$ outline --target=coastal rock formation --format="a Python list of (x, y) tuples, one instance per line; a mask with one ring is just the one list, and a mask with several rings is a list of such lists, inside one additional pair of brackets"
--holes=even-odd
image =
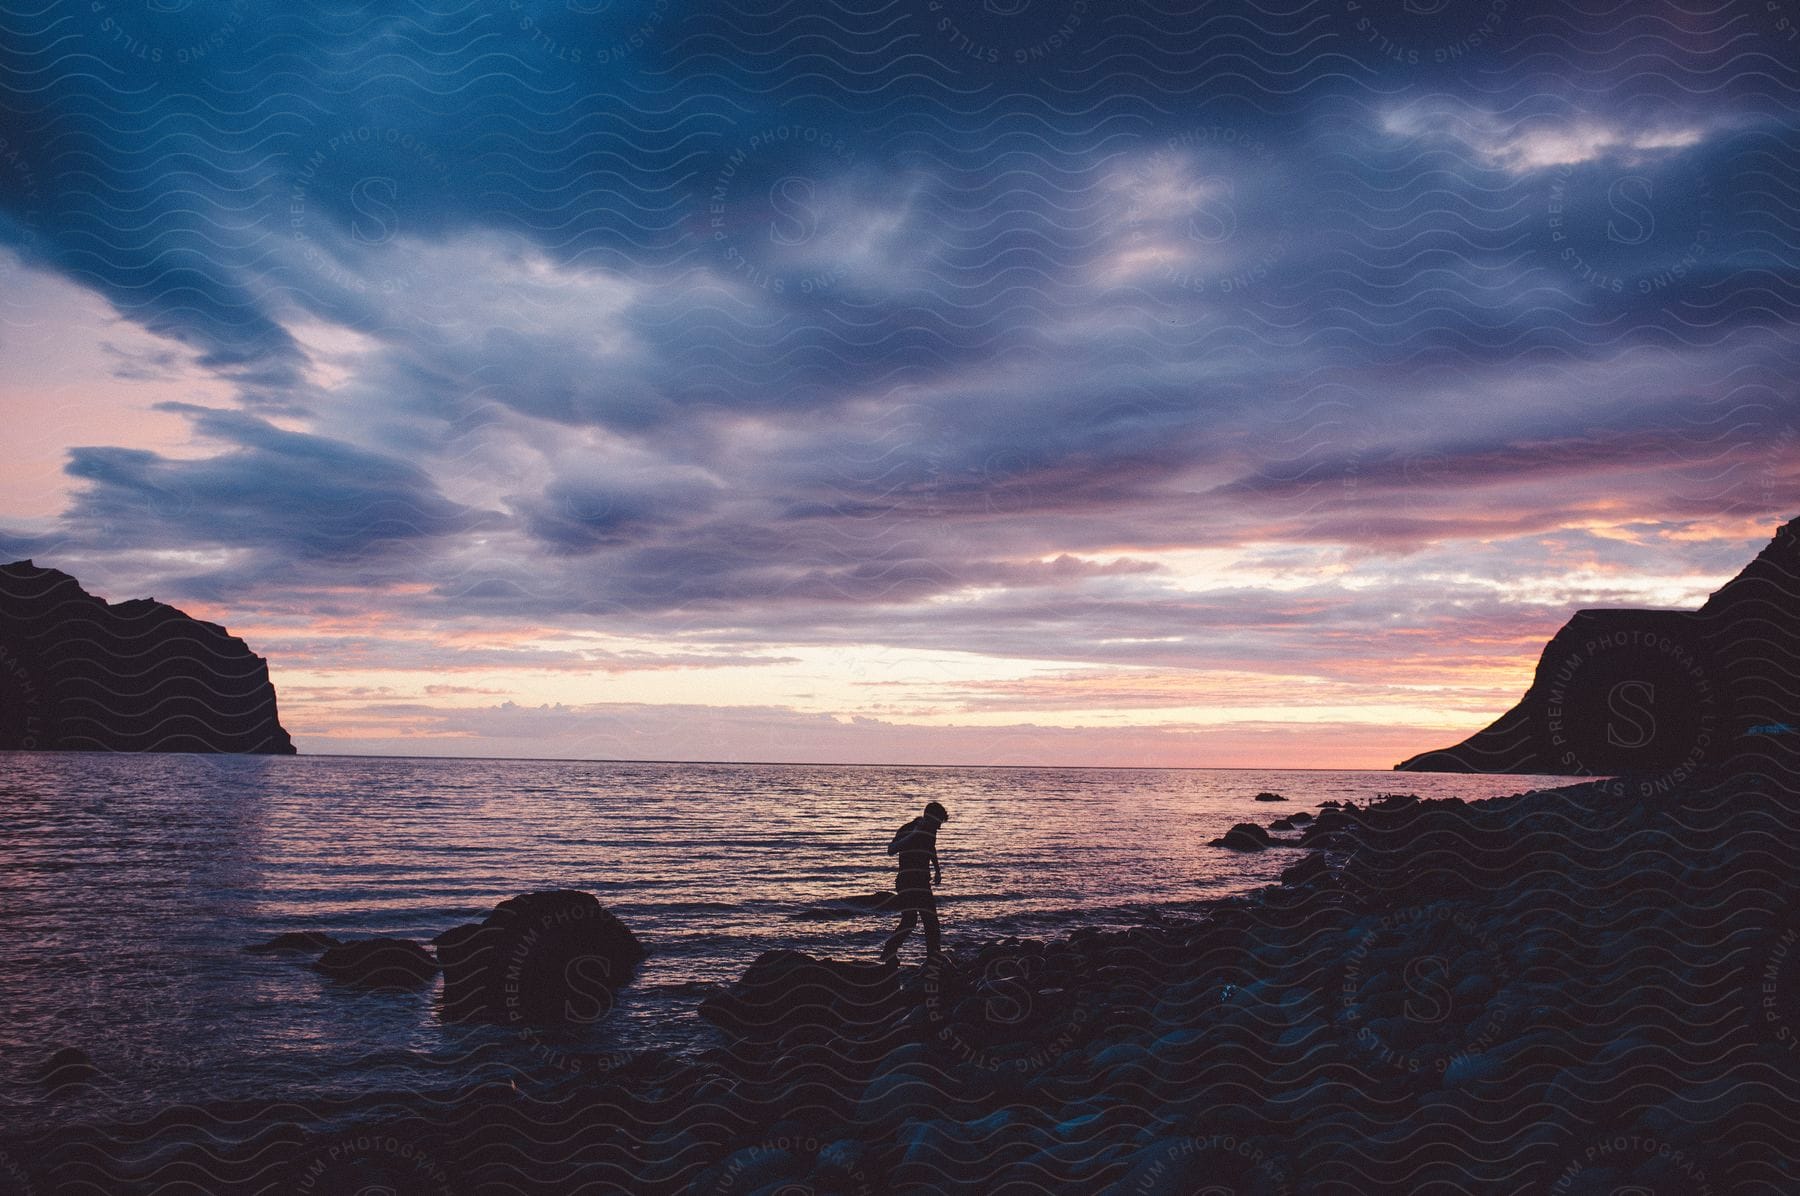
[(791, 950), (770, 950), (759, 955), (736, 983), (704, 1000), (698, 1010), (701, 1017), (742, 1040), (772, 1042), (793, 1031), (816, 1027), (834, 1037), (854, 1038), (873, 1028), (883, 1027), (899, 1009), (900, 988), (897, 970), (885, 964), (826, 959)]
[(1757, 558), (1696, 611), (1627, 609), (1580, 610), (1546, 645), (1530, 688), (1514, 708), (1460, 744), (1414, 756), (1395, 767), (1415, 771), (1639, 776), (1664, 791), (1706, 770), (1720, 768), (1790, 779), (1800, 778), (1800, 519), (1785, 524)]
[(166, 751), (294, 754), (291, 738), (281, 726), (265, 660), (224, 629), (147, 598), (111, 604), (86, 592), (72, 576), (25, 561), (0, 566), (0, 750)]
[(243, 947), (246, 953), (259, 954), (286, 952), (321, 952), (340, 945), (340, 940), (326, 933), (314, 931), (282, 932), (264, 942)]
[(1254, 823), (1241, 823), (1235, 825), (1223, 836), (1209, 841), (1209, 846), (1221, 847), (1250, 852), (1261, 851), (1272, 845), (1273, 840), (1266, 829)]
[(611, 1010), (614, 992), (629, 982), (647, 952), (631, 930), (587, 892), (560, 890), (525, 894), (500, 903), (483, 922), (453, 928), (434, 939), (445, 974), (443, 1017), (449, 1021), (525, 1022), (535, 1024), (595, 1022)]
[(391, 937), (341, 943), (328, 947), (314, 964), (314, 968), (337, 982), (364, 988), (413, 988), (427, 983), (438, 969), (438, 964), (430, 953), (416, 943)]
[(1401, 794), (1324, 807), (1282, 883), (1125, 931), (1084, 927), (1059, 940), (954, 941), (946, 967), (913, 968), (768, 952), (704, 1008), (731, 1011), (725, 1045), (691, 1057), (658, 1048), (608, 1062), (603, 1081), (561, 1065), (512, 1081), (389, 1097), (362, 1113), (340, 1101), (230, 1100), (104, 1126), (85, 1119), (34, 1131), (0, 1122), (0, 1172), (10, 1156), (36, 1191), (268, 1193), (274, 1175), (305, 1191), (359, 1191), (363, 1177), (403, 1163), (419, 1191), (779, 1192), (1189, 1194), (1214, 1188), (1246, 1193), (1791, 1193), (1799, 1128), (1800, 892), (1789, 850), (1800, 824), (1786, 786), (1739, 774), (1680, 788), (1664, 802), (1626, 801), (1632, 787), (1615, 779), (1473, 803)]
[(33, 1073), (38, 1082), (53, 1093), (65, 1093), (96, 1082), (102, 1076), (89, 1055), (79, 1048), (66, 1047), (54, 1051)]
[(1288, 886), (1301, 887), (1326, 878), (1330, 876), (1330, 870), (1322, 856), (1315, 853), (1308, 855), (1298, 863), (1284, 870), (1279, 876), (1280, 884)]

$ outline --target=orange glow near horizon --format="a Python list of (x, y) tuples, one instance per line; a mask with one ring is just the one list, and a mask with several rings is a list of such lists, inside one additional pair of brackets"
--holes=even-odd
[[(1523, 602), (1507, 616), (1361, 630), (1283, 631), (1290, 642), (1311, 644), (1303, 659), (1280, 657), (1258, 663), (1248, 640), (1240, 663), (1202, 666), (1182, 635), (1121, 639), (1169, 659), (1140, 665), (1010, 657), (866, 644), (714, 647), (586, 629), (468, 621), (448, 625), (395, 610), (305, 615), (314, 600), (328, 610), (354, 593), (336, 588), (270, 608), (191, 605), (190, 613), (224, 623), (270, 659), (284, 719), (303, 752), (442, 754), (630, 758), (832, 759), (889, 762), (1095, 763), (1108, 765), (1385, 768), (1416, 752), (1447, 745), (1486, 725), (1512, 705), (1531, 682), (1544, 643), (1581, 603)], [(1704, 595), (1723, 577), (1631, 578), (1634, 593)], [(1213, 581), (1182, 558), (1174, 592), (1204, 594)], [(1284, 618), (1329, 618), (1330, 604), (1309, 599), (1281, 606)], [(409, 584), (383, 592), (427, 601), (430, 588)], [(741, 735), (713, 735), (707, 727), (743, 728)], [(1518, 593), (1550, 589), (1525, 580)]]

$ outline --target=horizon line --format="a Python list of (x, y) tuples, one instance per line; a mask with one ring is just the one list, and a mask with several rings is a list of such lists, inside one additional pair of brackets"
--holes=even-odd
[[(407, 754), (297, 752), (290, 758), (307, 757), (318, 758), (581, 763), (690, 764), (757, 767), (762, 766), (789, 767), (983, 769), (1041, 769), (1093, 771), (1240, 771), (1311, 772), (1361, 772), (1380, 773), (1401, 772), (1400, 768), (1372, 768), (1256, 765), (1248, 766), (1183, 765), (1030, 764), (890, 763), (842, 761), (765, 761), (704, 759), (475, 756)], [(1527, 773), (1505, 774), (1439, 773), (1427, 775), (1495, 775), (1569, 777), (1579, 781), (1602, 779), (1586, 774)], [(257, 753), (209, 753), (220, 754), (261, 755)]]

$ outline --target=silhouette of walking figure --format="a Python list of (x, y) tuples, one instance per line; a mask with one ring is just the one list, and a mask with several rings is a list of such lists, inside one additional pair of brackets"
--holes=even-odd
[(928, 868), (936, 872), (936, 883), (941, 885), (941, 870), (936, 851), (936, 832), (948, 818), (947, 810), (939, 803), (931, 800), (924, 808), (923, 814), (900, 827), (887, 848), (888, 855), (899, 855), (899, 869), (896, 881), (897, 905), (903, 912), (898, 928), (884, 943), (881, 952), (884, 961), (897, 963), (899, 948), (919, 922), (923, 919), (928, 963), (941, 960), (939, 923)]

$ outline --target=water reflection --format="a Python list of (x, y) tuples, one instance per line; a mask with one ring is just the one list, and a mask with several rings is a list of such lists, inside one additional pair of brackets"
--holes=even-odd
[[(868, 768), (329, 758), (0, 754), (10, 818), (0, 830), (0, 901), (10, 932), (0, 943), (0, 1052), (8, 1061), (1, 1097), (21, 1116), (45, 1113), (44, 1097), (24, 1073), (56, 1046), (80, 1046), (109, 1080), (87, 1099), (138, 1107), (215, 1096), (439, 1085), (481, 1067), (535, 1067), (547, 1053), (697, 1042), (697, 985), (732, 978), (759, 952), (774, 946), (872, 957), (894, 918), (858, 899), (893, 886), (887, 838), (929, 798), (955, 811), (938, 844), (946, 878), (939, 902), (947, 945), (972, 934), (1053, 932), (1071, 921), (1133, 923), (1157, 905), (1195, 901), (1268, 881), (1290, 858), (1225, 854), (1204, 845), (1231, 824), (1412, 785), (1474, 798), (1531, 787), (1529, 778), (1405, 777), (1384, 773)], [(506, 1029), (439, 1026), (431, 1008), (437, 991), (368, 994), (331, 986), (299, 960), (244, 954), (242, 947), (294, 929), (427, 940), (517, 893), (559, 887), (595, 892), (653, 951), (610, 1018), (579, 1042), (529, 1041)], [(1288, 793), (1286, 807), (1252, 803), (1262, 789)]]

